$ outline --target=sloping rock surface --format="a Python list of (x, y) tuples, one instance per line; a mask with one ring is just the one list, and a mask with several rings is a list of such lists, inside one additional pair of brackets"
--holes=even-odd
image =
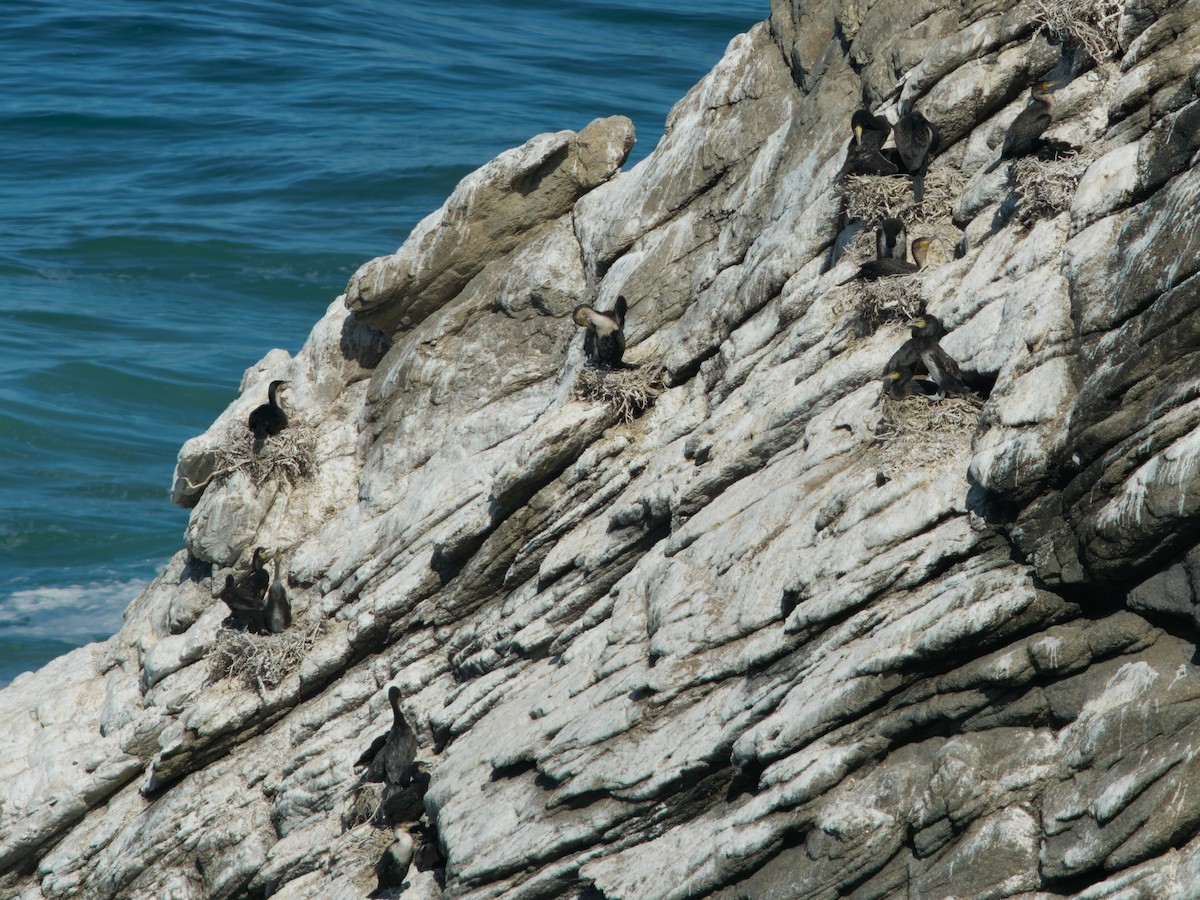
[[(397, 684), (431, 778), (423, 819), (426, 854), (408, 873), (404, 897), (1147, 897), (1200, 897), (1200, 675), (1195, 648), (1200, 586), (1200, 258), (1198, 153), (1200, 0), (1125, 3), (1099, 60), (1037, 26), (1034, 6), (904, 0), (779, 2), (672, 111), (661, 145), (637, 167), (620, 173), (633, 133), (621, 118), (534, 139), (471, 174), (393, 255), (365, 263), (294, 358), (275, 350), (247, 373), (240, 398), (180, 454), (173, 499), (193, 509), (184, 548), (128, 610), (120, 633), (20, 678), (0, 694), (0, 898), (362, 897), (375, 888), (374, 866), (392, 836), (378, 826), (379, 788), (362, 782), (353, 762), (392, 722), (385, 687)], [(943, 343), (982, 393), (965, 422), (901, 439), (880, 426), (879, 370), (906, 335), (900, 322), (863, 316), (865, 286), (850, 283), (870, 233), (849, 217), (841, 173), (852, 112), (864, 103), (891, 116), (917, 107), (942, 129), (928, 181), (954, 189), (908, 211), (910, 236), (935, 227), (940, 253), (909, 285), (950, 330)], [(285, 638), (297, 652), (274, 679), (229, 677), (222, 574), (245, 572), (255, 545), (281, 555), (296, 619)], [(574, 389), (584, 354), (569, 313), (580, 302), (611, 309), (619, 293), (629, 298), (626, 357), (648, 377), (654, 404), (633, 422)], [(1015, 162), (987, 171), (1034, 80), (1055, 82), (1058, 108), (1047, 137), (1081, 149), (1067, 202), (1039, 213)], [(297, 445), (290, 475), (230, 464), (227, 451), (274, 378), (285, 379)]]

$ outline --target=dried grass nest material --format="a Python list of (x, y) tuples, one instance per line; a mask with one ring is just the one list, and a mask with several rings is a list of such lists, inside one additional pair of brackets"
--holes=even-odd
[(880, 401), (881, 418), (875, 429), (875, 438), (882, 450), (881, 470), (885, 476), (891, 477), (918, 464), (925, 466), (934, 465), (969, 453), (972, 438), (980, 418), (981, 400), (969, 397), (952, 397), (933, 402), (921, 397), (913, 397), (897, 400), (881, 394)]
[(964, 176), (954, 167), (932, 165), (925, 176), (924, 198), (919, 203), (914, 200), (911, 177), (904, 175), (848, 175), (840, 182), (847, 218), (859, 218), (871, 223), (877, 223), (888, 217), (896, 217), (904, 222), (910, 236), (917, 236), (924, 226), (948, 224), (951, 220), (953, 208), (965, 185)]
[(580, 399), (607, 403), (615, 412), (619, 422), (628, 423), (639, 417), (652, 405), (663, 390), (664, 369), (660, 366), (643, 365), (636, 368), (610, 370), (585, 366), (580, 372), (574, 384), (574, 396)]
[(851, 290), (852, 306), (856, 334), (861, 336), (873, 333), (886, 323), (893, 322), (906, 324), (920, 314), (922, 306), (920, 272), (909, 275), (881, 278), (874, 281), (852, 282), (843, 288)]
[(260, 486), (270, 479), (285, 480), (294, 485), (311, 475), (315, 468), (315, 438), (313, 430), (305, 422), (293, 420), (289, 426), (279, 433), (266, 438), (260, 451), (254, 452), (255, 437), (247, 428), (234, 429), (227, 442), (217, 452), (213, 474), (209, 480), (219, 483), (227, 480), (238, 472), (245, 472), (253, 484)]
[(260, 635), (223, 628), (218, 634), (214, 650), (210, 658), (210, 676), (214, 682), (227, 679), (239, 682), (246, 688), (257, 690), (261, 694), (278, 687), (299, 665), (314, 645), (322, 630), (322, 623), (319, 621), (306, 630), (294, 627), (281, 634)]
[(1125, 3), (1121, 0), (1034, 0), (1036, 11), (1032, 22), (1041, 30), (1067, 43), (1081, 48), (1097, 63), (1120, 55), (1119, 26)]
[(1027, 156), (1016, 160), (1013, 169), (1015, 191), (1019, 198), (1018, 218), (1024, 225), (1032, 225), (1037, 219), (1054, 217), (1070, 208), (1080, 180), (1093, 158), (1090, 153), (1070, 152), (1053, 159), (1042, 159), (1035, 156)]

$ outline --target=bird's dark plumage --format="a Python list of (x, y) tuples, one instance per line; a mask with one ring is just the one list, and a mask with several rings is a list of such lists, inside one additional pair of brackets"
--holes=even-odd
[(892, 258), (902, 260), (907, 260), (907, 239), (905, 225), (897, 218), (891, 217), (885, 219), (876, 229), (877, 259)]
[(1030, 101), (1009, 126), (1004, 138), (1000, 155), (985, 171), (990, 172), (1000, 165), (1004, 160), (1013, 159), (1028, 155), (1038, 150), (1043, 132), (1048, 128), (1052, 120), (1054, 102), (1050, 82), (1040, 82), (1031, 88)]
[(253, 409), (248, 418), (248, 427), (255, 437), (254, 449), (256, 453), (260, 451), (266, 438), (277, 434), (288, 426), (288, 417), (278, 403), (277, 394), (280, 387), (289, 383), (282, 380), (271, 381), (268, 392), (268, 402)]
[(241, 586), (235, 584), (233, 574), (227, 574), (224, 588), (219, 595), (221, 600), (230, 608), (232, 616), (244, 625), (250, 632), (261, 633), (265, 630), (265, 623), (262, 600), (252, 592)]
[(942, 323), (935, 316), (924, 315), (915, 319), (911, 332), (912, 336), (892, 355), (884, 369), (885, 380), (891, 373), (907, 369), (913, 373), (927, 372), (936, 385), (939, 392), (945, 395), (974, 395), (964, 383), (959, 365), (940, 345), (940, 338), (947, 333)]
[(913, 178), (914, 199), (920, 201), (923, 197), (923, 182), (931, 156), (940, 149), (940, 132), (922, 113), (914, 111), (900, 118), (892, 129), (898, 151), (904, 168)]
[(355, 763), (356, 767), (367, 766), (367, 771), (363, 778), (369, 782), (384, 782), (390, 785), (405, 786), (412, 780), (417, 744), (416, 736), (399, 706), (400, 689), (392, 685), (388, 694), (393, 713), (393, 725), (389, 731), (377, 738)]
[(886, 117), (872, 115), (867, 109), (863, 108), (854, 112), (851, 118), (851, 127), (855, 144), (879, 150), (886, 140), (891, 130), (891, 125)]
[(623, 330), (627, 308), (627, 302), (624, 296), (619, 296), (614, 310), (610, 313), (602, 313), (589, 306), (583, 305), (577, 306), (573, 314), (573, 319), (576, 324), (586, 328), (584, 343), (585, 356), (588, 362), (595, 366), (611, 369), (623, 368), (622, 359), (625, 348), (625, 338)]
[(265, 567), (263, 557), (264, 547), (256, 547), (253, 553), (251, 563), (251, 570), (244, 583), (245, 587), (260, 598), (264, 597), (270, 583), (270, 576)]
[(280, 562), (277, 556), (274, 563), (274, 575), (268, 592), (264, 612), (265, 622), (268, 632), (275, 634), (282, 633), (290, 626), (292, 617), (290, 605), (280, 571)]
[(395, 828), (393, 835), (395, 840), (387, 847), (376, 865), (377, 889), (371, 896), (387, 896), (386, 892), (402, 886), (409, 870), (417, 845), (405, 825)]
[(883, 380), (883, 392), (893, 400), (901, 400), (908, 397), (923, 397), (933, 399), (940, 399), (943, 395), (935, 383), (922, 379), (914, 378), (912, 369), (907, 366), (899, 366), (886, 373)]
[(891, 257), (866, 261), (862, 263), (857, 272), (850, 280), (865, 280), (872, 281), (883, 277), (912, 274), (920, 270), (926, 261), (930, 240), (923, 238), (917, 238), (912, 243), (912, 251), (913, 261)]

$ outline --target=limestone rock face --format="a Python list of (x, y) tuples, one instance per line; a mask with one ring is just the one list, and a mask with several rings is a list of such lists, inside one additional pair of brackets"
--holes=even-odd
[[(468, 176), (394, 255), (366, 263), (294, 358), (276, 350), (247, 372), (240, 398), (180, 453), (172, 499), (193, 510), (183, 549), (128, 609), (121, 632), (18, 679), (0, 694), (0, 898), (364, 897), (393, 838), (385, 786), (363, 782), (353, 763), (392, 722), (386, 687), (397, 685), (430, 780), (404, 897), (1185, 898), (1200, 896), (1200, 675), (1195, 646), (1200, 598), (1200, 270), (1197, 76), (1200, 0), (1128, 3), (1097, 54), (1039, 28), (1032, 5), (775, 0), (770, 20), (731, 40), (723, 60), (672, 110), (661, 145), (633, 170), (619, 171), (633, 134), (623, 118), (533, 139)], [(903, 175), (888, 183), (912, 236), (934, 237), (933, 263), (895, 288), (846, 282), (873, 248), (841, 176), (851, 113), (865, 101), (876, 111), (923, 110), (943, 131), (919, 208)], [(980, 402), (881, 399), (880, 369), (907, 336), (900, 303), (936, 315)], [(577, 385), (584, 357), (572, 307), (607, 308), (627, 296), (626, 348), (649, 407), (633, 421)], [(223, 574), (244, 574), (255, 545), (280, 556), (295, 614), (291, 630), (247, 644), (224, 624)], [(1058, 108), (1046, 136), (1064, 159), (992, 163), (1034, 80), (1053, 81)], [(288, 379), (289, 443), (271, 443), (269, 465), (229, 455), (271, 379)]]

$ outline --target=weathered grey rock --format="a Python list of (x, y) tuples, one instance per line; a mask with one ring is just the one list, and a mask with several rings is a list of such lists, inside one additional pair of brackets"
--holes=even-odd
[[(771, 21), (733, 39), (722, 62), (675, 107), (661, 145), (632, 171), (618, 173), (630, 132), (622, 121), (536, 138), (473, 174), (394, 256), (368, 263), (293, 359), (279, 350), (248, 371), (240, 398), (180, 454), (174, 500), (193, 509), (184, 548), (127, 612), (122, 631), (0, 691), (0, 897), (365, 896), (391, 834), (352, 765), (389, 720), (385, 687), (399, 685), (432, 775), (424, 815), (443, 857), (409, 871), (405, 897), (1195, 897), (1200, 890), (1200, 669), (1195, 662), (1200, 338), (1196, 99), (1191, 82), (1196, 1), (1126, 6), (1119, 63), (1088, 68), (1037, 33), (1026, 5), (775, 0)], [(963, 194), (934, 211), (951, 247), (957, 221), (968, 239), (960, 259), (946, 254), (918, 277), (920, 302), (951, 329), (942, 343), (988, 395), (963, 428), (890, 438), (880, 431), (879, 369), (907, 335), (902, 324), (863, 325), (858, 285), (838, 286), (858, 262), (838, 183), (850, 115), (864, 100), (890, 113), (915, 104), (945, 126), (937, 166), (964, 179)], [(276, 683), (220, 678), (220, 566), (240, 572), (257, 544), (286, 551), (300, 652)], [(1008, 173), (981, 174), (1033, 79), (1050, 68), (1064, 81), (1051, 136), (1088, 146), (1090, 163), (1067, 210), (1026, 223)], [(569, 312), (577, 302), (609, 303), (628, 296), (628, 358), (666, 381), (641, 419), (623, 424), (607, 404), (575, 395), (583, 351)], [(271, 378), (285, 377), (314, 462), (299, 478), (211, 475)]]

